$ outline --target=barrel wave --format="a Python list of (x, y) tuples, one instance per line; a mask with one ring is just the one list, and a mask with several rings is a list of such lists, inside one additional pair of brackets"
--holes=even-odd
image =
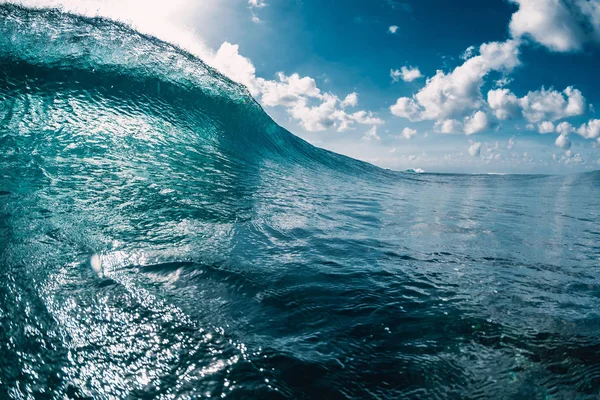
[(330, 399), (469, 398), (595, 399), (600, 395), (600, 173), (564, 176), (502, 176), (399, 173), (385, 170), (310, 145), (274, 123), (245, 89), (178, 48), (113, 21), (2, 4), (0, 20), (0, 398), (30, 399), (87, 398), (326, 398)]

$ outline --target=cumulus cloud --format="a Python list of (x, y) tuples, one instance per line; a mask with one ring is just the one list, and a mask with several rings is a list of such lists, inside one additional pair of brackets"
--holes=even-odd
[(548, 121), (544, 121), (538, 125), (538, 132), (542, 134), (550, 133), (554, 133), (555, 129), (554, 125), (552, 122)]
[(580, 91), (572, 87), (568, 87), (561, 92), (551, 89), (546, 90), (545, 87), (538, 91), (531, 91), (524, 97), (519, 100), (523, 115), (528, 121), (533, 123), (545, 120), (549, 120), (553, 121), (559, 119), (583, 114), (586, 109), (586, 103), (585, 99)]
[(519, 100), (514, 94), (507, 89), (497, 89), (488, 91), (487, 100), (488, 104), (496, 117), (501, 120), (504, 120), (518, 116), (520, 113)]
[(330, 96), (322, 95), (314, 79), (309, 77), (300, 77), (297, 73), (287, 76), (281, 72), (276, 74), (276, 80), (267, 80), (260, 78), (255, 78), (254, 83), (258, 88), (261, 95), (261, 102), (267, 106), (292, 106), (296, 104), (303, 98), (313, 98), (326, 100), (331, 100)]
[(566, 150), (570, 149), (571, 145), (571, 141), (568, 137), (568, 136), (564, 134), (560, 134), (555, 141), (555, 145), (560, 148)]
[(358, 96), (356, 92), (355, 92), (348, 94), (341, 103), (342, 108), (349, 107), (353, 107), (357, 106), (358, 102)]
[(257, 98), (264, 106), (273, 107), (284, 107), (290, 116), (294, 119), (307, 131), (321, 131), (334, 127), (339, 131), (344, 131), (352, 128), (355, 124), (370, 125), (379, 125), (385, 122), (373, 114), (364, 110), (360, 110), (353, 113), (346, 113), (345, 108), (358, 106), (358, 95), (352, 92), (342, 100), (338, 97), (330, 93), (324, 93), (319, 89), (315, 80), (310, 77), (302, 77), (296, 73), (289, 75), (279, 72), (273, 80), (266, 79), (256, 76), (255, 67), (249, 59), (239, 54), (239, 46), (224, 42), (214, 56), (207, 61), (215, 68), (231, 79), (245, 85), (253, 96)]
[(369, 130), (365, 132), (362, 138), (363, 140), (370, 141), (378, 141), (381, 139), (380, 138), (377, 133), (377, 126), (373, 125)]
[(451, 119), (438, 120), (434, 125), (435, 130), (440, 133), (448, 134), (453, 133), (464, 133), (469, 135), (485, 131), (490, 127), (490, 122), (487, 114), (482, 111), (477, 111), (461, 120)]
[(509, 27), (510, 32), (515, 38), (524, 36), (530, 38), (553, 51), (562, 52), (568, 52), (581, 50), (587, 41), (598, 41), (600, 37), (600, 3), (596, 0), (510, 0), (519, 6), (519, 10), (512, 15)]
[(249, 89), (250, 93), (254, 96), (258, 95), (261, 91), (259, 83), (255, 75), (255, 67), (249, 59), (239, 54), (239, 46), (228, 42), (224, 42), (219, 49), (213, 58), (208, 61), (212, 66), (231, 79), (244, 85)]
[(479, 109), (484, 103), (481, 93), (481, 88), (484, 83), (484, 77), (493, 71), (509, 72), (519, 65), (519, 42), (514, 40), (503, 42), (492, 42), (481, 45), (479, 49), (479, 55), (471, 57), (451, 72), (447, 74), (440, 70), (437, 71), (436, 75), (428, 79), (426, 85), (411, 98), (401, 97), (390, 109), (393, 114), (413, 121), (428, 120), (441, 120), (462, 117), (469, 111)]
[(565, 121), (566, 122), (562, 122), (556, 126), (556, 132), (562, 135), (568, 135), (574, 132), (575, 132), (575, 128), (569, 123)]
[(502, 89), (490, 90), (488, 93), (488, 104), (497, 118), (503, 120), (523, 116), (529, 123), (537, 123), (543, 121), (555, 121), (559, 119), (585, 114), (586, 109), (586, 101), (580, 90), (568, 87), (561, 92), (553, 89), (546, 89), (542, 87), (540, 90), (527, 92), (529, 93), (520, 99), (507, 89)]
[(576, 130), (578, 134), (585, 138), (590, 139), (600, 138), (600, 119), (593, 119), (583, 124)]
[(488, 117), (486, 113), (482, 111), (477, 111), (471, 116), (466, 117), (464, 123), (464, 132), (468, 135), (481, 132), (489, 128), (489, 122)]
[(511, 33), (514, 37), (527, 36), (540, 43), (552, 50), (557, 51), (569, 51), (578, 50), (582, 47), (583, 33), (569, 10), (561, 0), (511, 0), (515, 3), (519, 5), (519, 10), (512, 15), (509, 27)]
[(381, 118), (376, 117), (373, 113), (362, 110), (349, 114), (342, 110), (336, 110), (333, 115), (337, 122), (337, 131), (341, 132), (345, 131), (349, 129), (356, 123), (364, 125), (380, 125), (385, 123)]
[(420, 116), (420, 110), (419, 106), (412, 98), (402, 97), (397, 100), (395, 104), (390, 107), (391, 113), (396, 116), (406, 118), (412, 121), (419, 120)]
[[(437, 131), (443, 133), (463, 132), (468, 134), (480, 132), (490, 127), (490, 116), (500, 120), (523, 118), (531, 125), (536, 124), (541, 133), (555, 132), (555, 121), (584, 114), (586, 110), (586, 101), (581, 91), (570, 86), (562, 91), (543, 88), (532, 91), (520, 98), (505, 87), (511, 82), (509, 75), (520, 64), (519, 47), (529, 38), (555, 51), (571, 51), (580, 49), (583, 42), (591, 37), (600, 42), (600, 0), (508, 0), (520, 6), (511, 18), (510, 29), (513, 39), (502, 42), (492, 42), (481, 45), (478, 52), (475, 47), (469, 47), (462, 55), (463, 63), (450, 72), (437, 71), (435, 75), (427, 80), (425, 86), (411, 97), (401, 97), (389, 108), (393, 115), (413, 121), (433, 120)], [(480, 91), (489, 72), (499, 72), (503, 76), (496, 81), (496, 89), (488, 91), (485, 101)], [(582, 126), (578, 131), (583, 136), (592, 136), (596, 134), (593, 127)], [(402, 70), (389, 71), (394, 82), (402, 78)], [(567, 132), (567, 125), (562, 125), (566, 136), (574, 130)]]
[(481, 148), (481, 143), (479, 142), (473, 142), (468, 149), (468, 153), (472, 156), (474, 157), (478, 157), (480, 156)]
[(460, 121), (453, 119), (447, 119), (445, 120), (441, 120), (436, 122), (434, 126), (439, 133), (447, 133), (445, 134), (454, 133), (459, 133), (463, 132), (463, 125)]
[(402, 133), (402, 137), (403, 137), (410, 140), (413, 137), (417, 134), (417, 131), (408, 127), (407, 127), (403, 129)]
[(388, 27), (388, 32), (392, 34), (394, 34), (398, 31), (399, 27), (396, 25), (392, 25)]
[(336, 120), (334, 114), (336, 111), (337, 98), (332, 95), (327, 95), (323, 102), (315, 106), (309, 106), (307, 98), (302, 98), (290, 105), (288, 111), (293, 118), (299, 121), (301, 126), (308, 131), (320, 131), (325, 130), (334, 126)]
[(410, 67), (404, 66), (399, 70), (390, 70), (390, 76), (394, 82), (398, 82), (401, 79), (406, 82), (411, 82), (422, 77), (423, 76), (420, 71), (418, 67)]

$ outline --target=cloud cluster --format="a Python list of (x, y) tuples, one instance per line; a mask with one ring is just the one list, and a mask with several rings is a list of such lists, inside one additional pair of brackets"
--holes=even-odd
[(578, 134), (587, 139), (593, 139), (600, 138), (600, 119), (592, 119), (586, 123), (581, 125), (577, 131)]
[(565, 52), (580, 51), (587, 42), (600, 42), (600, 3), (596, 0), (509, 0), (519, 6), (519, 10), (513, 14), (509, 25), (509, 29), (513, 37), (527, 37), (543, 45), (552, 51)]
[[(413, 121), (433, 120), (435, 131), (442, 133), (460, 133), (471, 134), (487, 130), (495, 124), (490, 117), (500, 121), (521, 118), (528, 122), (528, 129), (537, 129), (539, 133), (558, 133), (564, 136), (556, 142), (563, 147), (570, 143), (567, 135), (576, 132), (586, 138), (594, 139), (600, 137), (600, 120), (593, 120), (577, 129), (566, 123), (554, 124), (561, 119), (583, 115), (586, 111), (586, 100), (580, 90), (570, 86), (560, 92), (552, 88), (529, 91), (525, 96), (519, 97), (506, 87), (511, 81), (509, 74), (520, 65), (519, 55), (522, 44), (532, 41), (539, 43), (553, 51), (579, 51), (588, 41), (600, 42), (600, 0), (508, 0), (520, 6), (512, 16), (509, 27), (512, 39), (502, 42), (492, 42), (481, 45), (478, 50), (472, 45), (461, 56), (463, 63), (450, 72), (438, 71), (434, 76), (427, 79), (425, 86), (411, 97), (401, 97), (389, 108), (393, 115)], [(496, 89), (489, 90), (485, 100), (481, 92), (487, 76), (494, 71), (503, 75), (496, 82)], [(392, 77), (396, 82), (402, 75), (402, 71), (391, 70)]]
[(350, 129), (356, 124), (369, 125), (373, 126), (383, 124), (383, 120), (372, 113), (364, 110), (360, 110), (349, 113), (346, 109), (358, 106), (358, 95), (354, 92), (347, 95), (343, 100), (334, 94), (323, 92), (319, 89), (314, 79), (310, 77), (302, 77), (296, 73), (289, 75), (279, 72), (273, 80), (257, 77), (255, 68), (251, 60), (239, 54), (239, 46), (224, 42), (212, 58), (207, 59), (209, 63), (215, 68), (231, 79), (245, 85), (253, 96), (259, 100), (266, 107), (284, 107), (290, 116), (297, 121), (306, 131), (321, 131), (333, 128), (339, 131), (344, 131)]
[[(537, 123), (537, 131), (542, 134), (557, 132), (564, 136), (556, 144), (560, 143), (562, 148), (571, 142), (567, 140), (567, 135), (576, 131), (568, 122), (562, 122), (555, 126), (554, 121), (584, 114), (586, 110), (586, 101), (580, 90), (568, 87), (561, 92), (551, 89), (543, 88), (537, 91), (531, 91), (523, 97), (519, 98), (507, 89), (497, 89), (488, 91), (488, 106), (498, 120), (506, 120), (512, 118), (522, 117), (531, 124)], [(582, 136), (586, 137), (588, 130), (587, 125), (580, 128)], [(595, 130), (593, 121), (591, 131)]]
[(401, 97), (389, 108), (393, 115), (414, 121), (433, 120), (442, 126), (442, 131), (449, 131), (449, 126), (457, 127), (456, 123), (447, 121), (457, 121), (461, 118), (463, 126), (468, 127), (470, 133), (477, 131), (482, 124), (488, 118), (479, 113), (473, 121), (474, 116), (468, 116), (469, 111), (478, 111), (485, 103), (481, 91), (484, 81), (484, 77), (493, 71), (508, 73), (520, 64), (519, 57), (519, 42), (512, 40), (504, 42), (492, 42), (481, 45), (479, 49), (479, 55), (473, 56), (449, 73), (438, 70), (435, 76), (428, 79), (425, 86), (412, 97)]
[(440, 133), (452, 134), (453, 133), (465, 133), (466, 135), (470, 135), (488, 130), (490, 126), (490, 121), (487, 114), (482, 111), (476, 111), (471, 115), (467, 116), (461, 121), (454, 119), (439, 120), (434, 125), (435, 130)]

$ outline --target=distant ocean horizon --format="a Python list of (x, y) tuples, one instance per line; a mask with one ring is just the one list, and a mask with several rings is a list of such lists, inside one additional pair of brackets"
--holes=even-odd
[(454, 399), (598, 399), (600, 386), (600, 171), (569, 175), (458, 174), (387, 170), (312, 146), (274, 123), (245, 89), (180, 49), (109, 20), (1, 5), (0, 18), (0, 398), (189, 399), (201, 398)]

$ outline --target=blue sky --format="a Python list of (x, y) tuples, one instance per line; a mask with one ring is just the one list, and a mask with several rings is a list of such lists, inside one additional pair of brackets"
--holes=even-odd
[(21, 3), (38, 6), (60, 6), (72, 12), (105, 16), (130, 23), (138, 29), (185, 47), (231, 78), (246, 85), (268, 113), (281, 125), (313, 144), (385, 167), (400, 170), (411, 168), (445, 172), (535, 172), (568, 173), (600, 168), (600, 115), (596, 115), (594, 104), (600, 107), (598, 65), (600, 54), (600, 0), (373, 0), (369, 1), (297, 0), (220, 0), (155, 2), (99, 0), (84, 2), (72, 0), (34, 0)]

